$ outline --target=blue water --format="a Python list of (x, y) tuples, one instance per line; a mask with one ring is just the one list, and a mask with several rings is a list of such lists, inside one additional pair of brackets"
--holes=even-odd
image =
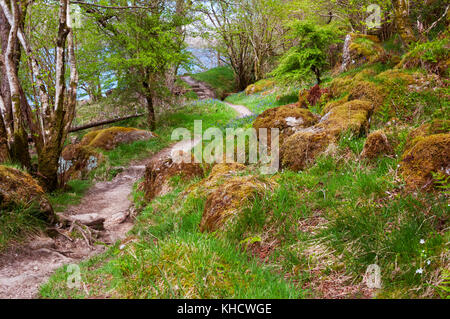
[[(185, 68), (180, 68), (178, 72), (179, 75), (182, 75), (186, 73), (198, 73), (217, 67), (217, 61), (216, 52), (212, 50), (208, 49), (198, 48), (189, 48), (187, 49), (193, 56), (193, 62), (189, 69)], [(116, 88), (118, 83), (113, 72), (105, 72), (101, 74), (102, 86), (102, 92), (104, 96), (107, 91)], [(86, 92), (82, 89), (78, 87), (78, 91), (77, 95), (79, 100), (85, 100), (89, 98)]]

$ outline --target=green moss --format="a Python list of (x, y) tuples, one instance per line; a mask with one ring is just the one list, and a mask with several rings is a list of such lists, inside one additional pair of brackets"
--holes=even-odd
[(428, 137), (417, 138), (415, 143), (411, 148), (407, 149), (403, 155), (401, 165), (401, 172), (409, 189), (414, 189), (421, 188), (425, 186), (430, 186), (432, 179), (432, 173), (440, 172), (447, 175), (448, 165), (450, 162), (450, 134), (446, 134), (438, 134), (427, 136)]
[(237, 163), (221, 163), (213, 166), (210, 174), (200, 182), (193, 185), (186, 192), (197, 198), (201, 197), (205, 197), (212, 193), (215, 189), (225, 181), (245, 171), (246, 167), (245, 165)]
[[(268, 129), (277, 128), (280, 130), (280, 146), (286, 138), (293, 134), (299, 129), (312, 126), (318, 122), (318, 117), (312, 113), (307, 109), (301, 108), (296, 104), (291, 104), (267, 110), (257, 117), (253, 124), (253, 128), (257, 130), (257, 134), (259, 134), (259, 129), (264, 128)], [(269, 129), (267, 138), (268, 144), (271, 140), (270, 130)]]
[(370, 134), (367, 139), (365, 143), (364, 148), (361, 154), (361, 158), (374, 159), (385, 154), (392, 152), (392, 148), (385, 133), (381, 129)]
[(118, 144), (123, 143), (127, 143), (139, 140), (145, 139), (149, 139), (156, 136), (150, 132), (128, 127), (112, 127), (110, 128), (104, 129), (91, 132), (85, 135), (82, 140), (80, 144), (84, 146), (88, 146), (93, 148), (97, 148), (105, 150), (111, 150), (115, 148)]
[(200, 230), (204, 232), (205, 231), (214, 232), (226, 228), (228, 224), (233, 222), (234, 217), (242, 211), (242, 204), (248, 200), (255, 196), (262, 196), (266, 189), (273, 188), (275, 183), (271, 182), (264, 182), (259, 178), (252, 176), (244, 176), (242, 177), (233, 177), (221, 184), (208, 196), (200, 226)]
[(450, 131), (450, 120), (433, 120), (432, 122), (426, 123), (422, 125), (416, 129), (410, 132), (405, 148), (406, 150), (411, 148), (426, 136), (438, 134), (447, 133)]
[(358, 100), (354, 100), (333, 107), (322, 119), (319, 123), (309, 128), (301, 130), (289, 137), (281, 147), (281, 152), (282, 166), (296, 171), (305, 169), (308, 165), (314, 161), (317, 156), (325, 151), (330, 144), (336, 142), (344, 132), (351, 132), (355, 135), (361, 135), (367, 132), (369, 125), (368, 121), (373, 110), (372, 103), (367, 101)]
[(253, 84), (248, 86), (245, 91), (246, 95), (249, 95), (265, 91), (275, 86), (275, 81), (267, 79), (263, 79)]

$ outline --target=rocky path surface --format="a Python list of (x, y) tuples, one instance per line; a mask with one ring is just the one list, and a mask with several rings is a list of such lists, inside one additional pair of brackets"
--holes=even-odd
[[(110, 182), (99, 182), (93, 186), (79, 204), (70, 207), (60, 216), (65, 220), (73, 223), (82, 234), (82, 238), (73, 238), (69, 236), (74, 226), (68, 229), (59, 229), (56, 238), (43, 237), (34, 239), (30, 244), (0, 256), (0, 299), (18, 298), (22, 299), (37, 298), (40, 285), (46, 282), (56, 269), (66, 264), (76, 264), (83, 260), (103, 252), (107, 249), (107, 245), (95, 245), (93, 241), (98, 241), (111, 244), (124, 239), (133, 226), (133, 206), (130, 196), (134, 184), (144, 175), (146, 164), (151, 161), (175, 155), (178, 151), (189, 152), (196, 145), (202, 141), (198, 138), (191, 141), (177, 143), (159, 152), (149, 159), (134, 163), (119, 174)], [(238, 112), (241, 118), (252, 114), (246, 107), (226, 103), (232, 108)], [(89, 225), (89, 228), (82, 225)]]

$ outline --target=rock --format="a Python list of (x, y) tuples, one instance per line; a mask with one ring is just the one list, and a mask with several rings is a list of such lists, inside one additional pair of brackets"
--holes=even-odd
[(84, 179), (90, 171), (98, 167), (100, 163), (104, 160), (103, 155), (90, 146), (84, 146), (80, 144), (71, 144), (66, 147), (63, 151), (61, 157), (59, 165), (60, 165), (59, 170), (60, 174), (64, 173), (65, 181), (76, 179)]
[(437, 134), (415, 139), (415, 141), (405, 152), (402, 157), (402, 161), (400, 165), (400, 171), (409, 189), (416, 189), (430, 186), (433, 178), (432, 173), (441, 173), (445, 176), (450, 176), (450, 133), (445, 134)]
[(125, 212), (120, 212), (110, 216), (112, 217), (108, 219), (108, 224), (115, 225), (121, 224), (126, 221), (129, 215), (129, 213)]
[(145, 193), (145, 200), (150, 201), (156, 197), (164, 195), (171, 191), (172, 187), (170, 179), (178, 174), (182, 179), (187, 180), (197, 177), (204, 177), (206, 173), (207, 167), (206, 165), (194, 163), (193, 157), (190, 163), (178, 163), (173, 160), (172, 157), (167, 158), (157, 159), (149, 163), (146, 168), (143, 185), (141, 186)]
[(389, 142), (387, 137), (383, 131), (379, 130), (374, 132), (370, 134), (366, 140), (363, 150), (361, 154), (361, 158), (373, 159), (385, 154), (392, 153), (392, 148)]
[(4, 211), (13, 210), (18, 208), (31, 207), (35, 208), (38, 217), (50, 223), (55, 223), (57, 219), (50, 202), (41, 186), (29, 174), (17, 169), (0, 165), (0, 214)]
[(245, 91), (246, 95), (249, 95), (261, 92), (269, 89), (275, 86), (275, 82), (271, 80), (263, 79), (253, 84), (248, 86)]
[(273, 190), (276, 184), (274, 182), (264, 181), (257, 177), (251, 176), (237, 176), (229, 179), (215, 188), (208, 197), (205, 206), (204, 211), (200, 225), (200, 229), (203, 233), (207, 231), (214, 232), (226, 228), (242, 210), (245, 202), (255, 196), (261, 196), (268, 190)]
[(369, 119), (372, 113), (373, 109), (372, 103), (360, 100), (355, 100), (332, 107), (327, 114), (323, 116), (319, 123), (311, 127), (300, 130), (291, 136), (281, 145), (280, 151), (281, 165), (295, 171), (304, 169), (310, 163), (320, 154), (327, 150), (328, 146), (332, 143), (336, 142), (343, 132), (350, 131), (357, 135), (361, 135), (367, 133), (369, 126)]
[(99, 230), (103, 230), (104, 226), (105, 218), (104, 218), (99, 215), (95, 213), (90, 214), (70, 215), (69, 216), (63, 215), (61, 214), (60, 216), (63, 221), (66, 220), (72, 222), (73, 222)]
[(140, 130), (135, 128), (115, 127), (105, 129), (101, 130), (93, 131), (85, 135), (82, 140), (80, 144), (83, 146), (88, 146), (94, 148), (99, 148), (105, 150), (111, 150), (118, 146), (119, 144), (135, 142), (135, 141), (148, 140), (156, 137), (156, 135), (149, 131)]
[(296, 104), (291, 104), (267, 110), (257, 117), (253, 124), (253, 128), (256, 130), (259, 137), (259, 128), (265, 128), (269, 129), (267, 139), (269, 146), (271, 139), (271, 135), (270, 128), (278, 128), (280, 131), (280, 144), (281, 146), (285, 139), (301, 129), (309, 127), (317, 123), (319, 119), (319, 117), (315, 115), (308, 110), (300, 107)]
[(29, 248), (33, 250), (46, 249), (51, 249), (55, 248), (55, 241), (51, 238), (47, 238), (34, 238), (33, 239), (29, 244)]

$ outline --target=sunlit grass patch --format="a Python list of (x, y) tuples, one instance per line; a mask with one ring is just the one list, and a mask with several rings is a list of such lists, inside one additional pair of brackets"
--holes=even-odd
[(50, 194), (49, 198), (55, 211), (60, 212), (64, 210), (68, 205), (75, 205), (79, 203), (85, 193), (89, 188), (92, 184), (92, 181), (86, 180), (73, 180), (68, 182), (64, 190), (60, 190)]
[(39, 216), (39, 208), (31, 206), (32, 207), (17, 207), (13, 210), (0, 210), (0, 253), (2, 252), (16, 243), (20, 243), (24, 241), (28, 238), (42, 233), (45, 229), (46, 224)]

